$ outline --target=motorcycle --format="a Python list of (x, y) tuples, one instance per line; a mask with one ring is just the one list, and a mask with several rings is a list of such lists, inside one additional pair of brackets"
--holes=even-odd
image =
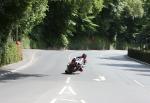
[(66, 74), (71, 74), (78, 71), (83, 72), (83, 65), (79, 63), (75, 64), (70, 63), (70, 64), (67, 65), (67, 69), (65, 71)]
[(81, 54), (83, 55), (72, 59), (72, 61), (67, 65), (67, 69), (65, 71), (66, 74), (71, 74), (77, 71), (78, 71), (82, 72), (83, 70), (83, 68), (87, 61), (86, 59), (87, 55), (85, 54)]
[(78, 71), (83, 72), (83, 69), (86, 62), (86, 59), (82, 58), (74, 58), (71, 63), (70, 62), (67, 66), (67, 69), (65, 71), (66, 74), (71, 74)]

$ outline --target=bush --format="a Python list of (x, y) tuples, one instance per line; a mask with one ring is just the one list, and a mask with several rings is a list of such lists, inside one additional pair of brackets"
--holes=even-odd
[(84, 50), (88, 50), (92, 49), (93, 50), (97, 50), (110, 49), (110, 42), (109, 41), (105, 39), (100, 37), (101, 36), (96, 36), (96, 35), (91, 37), (85, 36), (81, 36), (77, 37), (79, 36), (72, 38), (74, 39), (69, 40), (71, 41), (69, 45), (69, 49), (71, 49), (76, 50), (74, 49), (81, 50), (79, 49)]
[(32, 41), (28, 38), (30, 37), (24, 36), (22, 40), (23, 46), (23, 48), (28, 49), (30, 48), (30, 41)]
[(52, 38), (54, 37), (50, 38), (50, 42), (51, 46), (50, 48), (57, 49), (67, 49), (68, 47), (69, 41), (66, 35), (60, 34), (62, 35), (60, 35), (56, 38), (57, 37)]
[(128, 56), (135, 59), (145, 62), (150, 64), (150, 52), (148, 51), (144, 51), (136, 49), (128, 49)]
[(0, 66), (2, 66), (8, 64), (14, 63), (20, 61), (22, 58), (21, 51), (21, 47), (16, 45), (16, 43), (12, 41), (7, 42), (2, 48), (1, 46), (0, 55)]
[(68, 48), (69, 41), (68, 40), (67, 36), (65, 35), (60, 35), (60, 38), (57, 40), (59, 40), (58, 44), (59, 46), (64, 48)]

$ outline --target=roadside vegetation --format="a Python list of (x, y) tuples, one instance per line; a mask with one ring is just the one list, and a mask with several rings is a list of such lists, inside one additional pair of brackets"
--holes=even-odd
[[(150, 0), (0, 0), (0, 65), (8, 64), (14, 62), (16, 62), (22, 59), (21, 50), (17, 48), (23, 48), (58, 49), (98, 49), (96, 50), (105, 49), (123, 49), (134, 48), (142, 50), (150, 50)], [(18, 40), (21, 44), (17, 45)]]
[[(32, 31), (33, 27), (40, 23), (46, 15), (45, 12), (47, 10), (48, 6), (47, 3), (49, 2), (46, 0), (7, 0), (0, 0), (0, 65), (4, 65), (7, 64), (21, 60), (20, 50), (18, 49), (22, 48), (17, 44), (18, 41), (22, 41), (22, 39)], [(18, 48), (19, 47), (21, 48)]]
[(128, 56), (135, 59), (145, 62), (150, 64), (150, 51), (141, 50), (135, 49), (129, 49), (128, 52)]

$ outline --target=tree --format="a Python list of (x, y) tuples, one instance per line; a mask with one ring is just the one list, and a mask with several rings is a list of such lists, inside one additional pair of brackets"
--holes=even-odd
[(139, 32), (140, 28), (140, 21), (143, 16), (144, 13), (143, 4), (142, 0), (126, 0), (122, 1), (118, 0), (106, 0), (104, 3), (105, 5), (102, 11), (97, 17), (97, 22), (99, 23), (100, 27), (99, 26), (99, 31), (102, 36), (107, 38), (111, 41), (114, 42), (118, 42), (117, 45), (118, 45), (122, 48), (123, 47), (122, 43), (125, 42), (125, 44), (131, 42), (135, 33)]
[[(0, 55), (2, 55), (0, 59), (5, 58), (11, 58), (6, 56), (12, 56), (10, 55), (5, 55), (9, 50), (13, 50), (15, 49), (10, 49), (13, 48), (15, 48), (13, 44), (13, 46), (8, 46), (8, 45), (13, 43), (19, 39), (18, 36), (19, 33), (20, 37), (24, 34), (29, 32), (34, 26), (41, 22), (45, 15), (45, 11), (47, 10), (47, 0), (11, 0), (0, 0), (1, 4), (0, 5), (0, 44), (1, 50)], [(9, 49), (6, 49), (8, 47), (12, 47)], [(14, 55), (16, 55), (17, 57), (17, 55), (14, 51)]]
[(5, 41), (6, 41), (8, 34), (12, 35), (16, 35), (16, 29), (19, 29), (20, 34), (27, 33), (27, 30), (29, 33), (34, 26), (41, 22), (41, 21), (45, 16), (45, 12), (47, 9), (47, 0), (14, 0), (1, 0), (0, 15), (0, 24), (1, 39), (1, 43)]
[(149, 0), (145, 0), (144, 3), (144, 15), (142, 19), (141, 20), (141, 24), (140, 22), (141, 28), (139, 32), (136, 36), (136, 40), (139, 45), (141, 49), (150, 49), (150, 29), (149, 31), (150, 25), (150, 1)]

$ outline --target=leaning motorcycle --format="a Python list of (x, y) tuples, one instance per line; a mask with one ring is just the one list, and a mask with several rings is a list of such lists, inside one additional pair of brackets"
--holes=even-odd
[(83, 65), (79, 63), (76, 65), (72, 65), (71, 63), (67, 65), (67, 69), (65, 71), (66, 74), (71, 74), (78, 71), (82, 72), (83, 70)]

